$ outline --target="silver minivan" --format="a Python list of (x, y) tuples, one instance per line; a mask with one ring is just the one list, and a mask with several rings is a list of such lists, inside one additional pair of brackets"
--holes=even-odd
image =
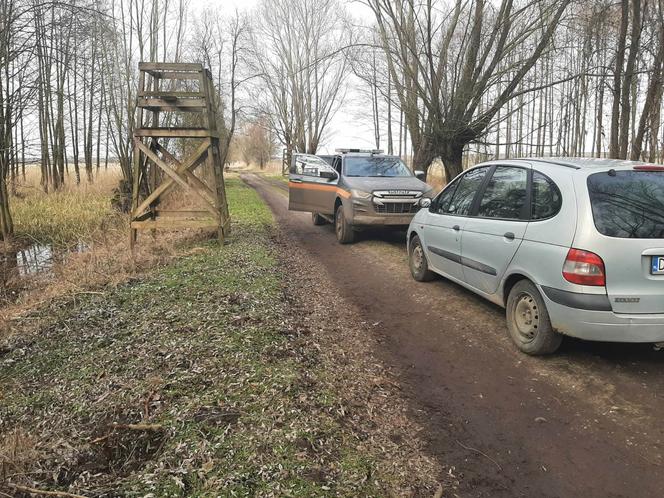
[(410, 224), (407, 236), (410, 271), (417, 281), (430, 280), (437, 273), (506, 308), (507, 325), (511, 338), (522, 351), (531, 354), (546, 354), (557, 350), (564, 334), (588, 340), (624, 342), (664, 342), (664, 166), (620, 160), (546, 158), (501, 160), (480, 164), (459, 175), (433, 201), (422, 200), (422, 207)]

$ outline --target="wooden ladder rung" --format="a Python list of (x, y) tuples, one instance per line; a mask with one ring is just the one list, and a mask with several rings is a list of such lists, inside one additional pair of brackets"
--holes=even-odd
[(172, 99), (150, 98), (139, 98), (137, 104), (141, 108), (153, 111), (169, 111), (192, 112), (199, 112), (208, 108), (205, 99)]
[(220, 228), (220, 221), (211, 218), (205, 219), (188, 219), (166, 218), (158, 218), (154, 220), (134, 221), (130, 223), (132, 229), (163, 229), (194, 228)]
[(184, 72), (162, 71), (150, 71), (149, 74), (155, 78), (166, 80), (194, 80), (199, 81), (201, 76), (201, 72)]
[(135, 129), (134, 133), (136, 137), (175, 138), (218, 138), (219, 136), (218, 132), (204, 128), (181, 128), (171, 127), (169, 128), (143, 128)]
[(165, 210), (159, 209), (155, 211), (157, 218), (161, 217), (166, 218), (189, 219), (210, 219), (210, 212), (205, 210)]
[(176, 98), (205, 98), (205, 94), (201, 92), (172, 91), (143, 91), (138, 93), (138, 97), (152, 97), (170, 100)]
[(198, 71), (203, 71), (203, 66), (199, 63), (174, 63), (152, 62), (139, 62), (139, 70), (148, 72), (159, 71), (189, 71), (193, 72)]

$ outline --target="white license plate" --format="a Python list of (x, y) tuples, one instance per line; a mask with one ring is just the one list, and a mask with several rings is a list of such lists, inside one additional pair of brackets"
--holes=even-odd
[(651, 274), (655, 275), (660, 274), (664, 274), (664, 256), (653, 256), (651, 262)]

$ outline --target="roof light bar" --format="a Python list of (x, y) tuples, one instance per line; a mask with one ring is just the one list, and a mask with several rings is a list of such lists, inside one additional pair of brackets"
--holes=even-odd
[(378, 154), (382, 154), (384, 151), (381, 149), (369, 149), (349, 148), (339, 148), (335, 150), (336, 152), (341, 154), (350, 153), (363, 153)]

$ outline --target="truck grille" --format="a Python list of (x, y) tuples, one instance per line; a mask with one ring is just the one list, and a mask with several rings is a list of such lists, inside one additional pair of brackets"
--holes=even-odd
[(416, 213), (419, 209), (418, 205), (411, 202), (407, 203), (387, 203), (383, 205), (374, 204), (375, 211), (380, 214), (407, 214)]

